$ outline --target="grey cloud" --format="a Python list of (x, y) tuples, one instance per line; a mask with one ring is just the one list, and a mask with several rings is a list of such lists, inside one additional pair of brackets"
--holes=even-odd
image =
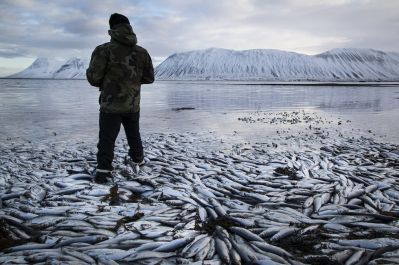
[[(355, 46), (359, 44), (361, 39), (365, 40), (361, 45), (367, 47), (373, 47), (382, 49), (393, 48), (396, 42), (387, 42), (381, 46), (381, 39), (389, 39), (399, 31), (399, 1), (341, 1), (342, 4), (333, 6), (327, 5), (289, 5), (284, 9), (274, 9), (270, 14), (258, 13), (248, 19), (247, 24), (262, 24), (262, 21), (266, 27), (270, 27), (284, 31), (288, 29), (292, 31), (302, 32), (323, 37), (333, 37), (347, 39), (347, 42), (343, 43), (346, 46)], [(266, 11), (269, 8), (265, 7)], [(298, 1), (291, 1), (294, 3)]]
[(309, 0), (282, 0), (278, 1), (264, 0), (191, 0), (161, 0), (151, 1), (105, 0), (101, 1), (62, 0), (58, 1), (30, 0), (2, 0), (0, 4), (0, 57), (37, 56), (69, 57), (78, 52), (89, 55), (93, 47), (109, 40), (107, 33), (109, 15), (114, 12), (119, 12), (128, 16), (138, 37), (139, 44), (147, 48), (154, 57), (163, 58), (175, 52), (212, 47), (220, 47), (238, 49), (263, 48), (284, 49), (294, 51), (315, 53), (338, 47), (366, 47), (385, 50), (398, 51), (399, 33), (399, 1), (379, 0), (360, 0), (356, 1), (344, 0), (327, 1)]
[(25, 48), (20, 47), (16, 46), (8, 45), (4, 45), (0, 44), (0, 57), (7, 58), (12, 58), (17, 57), (22, 55), (26, 55), (28, 54), (28, 50)]
[[(399, 37), (395, 37), (396, 41), (380, 41), (384, 39), (389, 40), (399, 32), (398, 23), (399, 1), (310, 1), (297, 1), (293, 0), (273, 1), (257, 0), (259, 1), (238, 1), (231, 4), (226, 1), (218, 1), (217, 5), (212, 5), (210, 1), (205, 1), (202, 10), (207, 16), (191, 17), (187, 24), (192, 25), (191, 30), (183, 31), (190, 36), (194, 29), (205, 40), (212, 43), (221, 43), (229, 46), (239, 45), (241, 49), (245, 44), (250, 48), (254, 48), (254, 44), (264, 45), (257, 48), (287, 48), (295, 51), (299, 48), (318, 51), (336, 47), (360, 46), (381, 49), (398, 49), (396, 44)], [(304, 38), (301, 44), (289, 45), (290, 42), (294, 44), (298, 37)], [(193, 45), (193, 39), (187, 36), (187, 43)], [(190, 11), (184, 9), (188, 5), (184, 5), (182, 14)], [(278, 42), (273, 43), (274, 39)]]

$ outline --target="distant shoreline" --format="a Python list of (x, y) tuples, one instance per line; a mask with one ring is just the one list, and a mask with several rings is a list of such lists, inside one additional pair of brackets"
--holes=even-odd
[(328, 81), (277, 81), (243, 80), (216, 80), (212, 81), (208, 80), (155, 80), (158, 82), (165, 82), (188, 83), (197, 83), (199, 82), (212, 84), (213, 83), (218, 83), (232, 85), (272, 85), (295, 86), (301, 85), (306, 86), (399, 86), (399, 81), (394, 81), (390, 82), (386, 81), (344, 81), (340, 82)]
[[(212, 84), (216, 83), (220, 84), (239, 85), (275, 85), (290, 86), (294, 85), (313, 86), (376, 86), (399, 86), (399, 81), (283, 81), (243, 80), (154, 80), (157, 82), (197, 83), (207, 83)], [(40, 78), (16, 78), (0, 77), (0, 80), (80, 80), (87, 80), (85, 79), (72, 79), (64, 78), (66, 79)]]

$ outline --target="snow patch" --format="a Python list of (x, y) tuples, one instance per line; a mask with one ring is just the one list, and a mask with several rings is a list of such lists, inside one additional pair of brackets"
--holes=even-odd
[(42, 57), (35, 60), (29, 67), (22, 71), (7, 77), (10, 78), (31, 78), (54, 79), (85, 79), (86, 77), (85, 73), (89, 62), (87, 59), (85, 59), (74, 57), (63, 62), (58, 60)]

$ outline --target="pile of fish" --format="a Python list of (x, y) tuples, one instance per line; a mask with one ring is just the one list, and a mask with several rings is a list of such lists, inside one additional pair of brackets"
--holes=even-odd
[(83, 143), (72, 145), (1, 145), (0, 160), (0, 264), (277, 264), (399, 264), (399, 150), (397, 145), (380, 143), (364, 138), (342, 138), (318, 148), (288, 149), (274, 148), (262, 143), (246, 145), (226, 151), (213, 151), (201, 145), (201, 136), (188, 134), (152, 135), (145, 142), (146, 164), (140, 168), (134, 165), (126, 158), (128, 147), (124, 140), (118, 142), (115, 154), (113, 180), (104, 185), (94, 183), (91, 177), (96, 165), (95, 150)]
[[(311, 124), (315, 125), (326, 124), (331, 124), (336, 122), (337, 118), (332, 119), (328, 119), (319, 115), (315, 112), (302, 110), (298, 111), (288, 111), (278, 112), (262, 111), (248, 112), (246, 116), (237, 118), (238, 120), (246, 123), (254, 123), (279, 124), (291, 124), (289, 125), (298, 124)], [(338, 118), (337, 124), (340, 125), (344, 122), (339, 118)], [(347, 120), (345, 122), (349, 124), (350, 120)]]

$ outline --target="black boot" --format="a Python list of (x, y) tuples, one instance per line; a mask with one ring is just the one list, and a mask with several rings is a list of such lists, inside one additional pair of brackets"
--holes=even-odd
[(141, 166), (145, 165), (145, 162), (144, 157), (142, 157), (138, 159), (132, 159), (133, 163), (137, 164), (135, 165)]
[(112, 176), (111, 172), (100, 172), (96, 171), (96, 174), (94, 178), (94, 181), (99, 184), (103, 184), (107, 183), (107, 178), (113, 179), (112, 178)]
[(139, 157), (134, 159), (132, 157), (128, 156), (126, 156), (124, 160), (125, 165), (129, 165), (133, 168), (137, 166), (141, 166), (145, 165), (145, 163), (144, 156)]

